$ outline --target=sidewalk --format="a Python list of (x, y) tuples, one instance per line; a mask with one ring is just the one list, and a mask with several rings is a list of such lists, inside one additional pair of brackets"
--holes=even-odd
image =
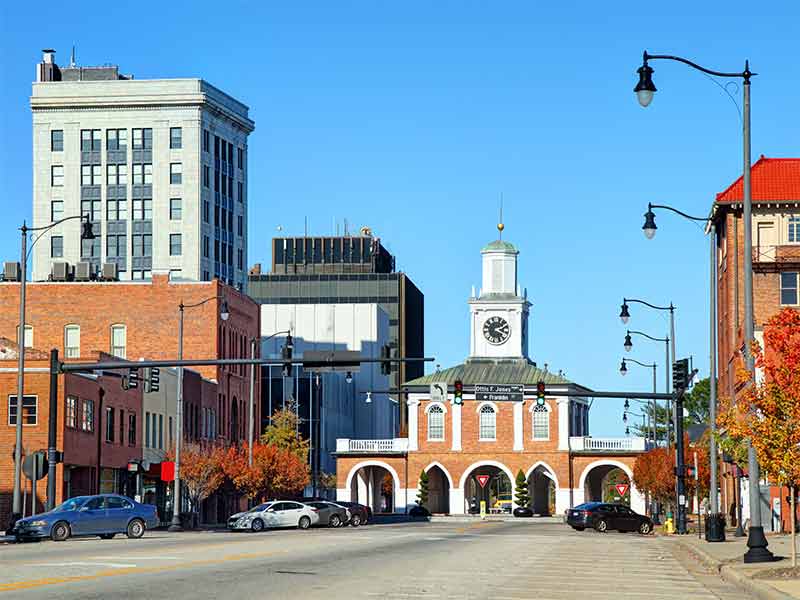
[(791, 537), (787, 535), (768, 535), (769, 550), (777, 557), (782, 559), (771, 563), (743, 564), (742, 557), (747, 550), (746, 537), (736, 538), (726, 531), (726, 542), (710, 543), (697, 538), (697, 534), (680, 536), (674, 535), (662, 536), (662, 539), (681, 545), (709, 566), (718, 570), (723, 578), (736, 584), (763, 600), (779, 600), (800, 599), (800, 567), (793, 571), (791, 567)]

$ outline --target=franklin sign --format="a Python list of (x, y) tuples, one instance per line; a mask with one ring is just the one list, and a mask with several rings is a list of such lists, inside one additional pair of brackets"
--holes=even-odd
[(475, 384), (475, 393), (476, 401), (523, 401), (523, 392), (524, 386), (521, 384), (502, 385), (488, 384)]

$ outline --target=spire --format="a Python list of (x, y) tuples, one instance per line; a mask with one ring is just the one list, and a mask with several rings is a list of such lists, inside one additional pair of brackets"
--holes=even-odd
[(499, 239), (502, 240), (502, 233), (504, 229), (503, 218), (503, 196), (502, 191), (500, 197), (499, 217), (499, 221), (497, 225), (497, 228), (499, 232)]
[(70, 57), (70, 67), (73, 68), (76, 66), (75, 53), (75, 45), (73, 44)]

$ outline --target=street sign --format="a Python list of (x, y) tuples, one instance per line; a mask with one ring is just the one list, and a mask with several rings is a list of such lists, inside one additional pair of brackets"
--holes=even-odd
[[(331, 351), (317, 351), (305, 350), (302, 356), (303, 364), (303, 368), (308, 371), (321, 372), (330, 372), (334, 371), (343, 372), (354, 372), (359, 371), (362, 356), (360, 351), (337, 350)], [(340, 363), (335, 365), (331, 364), (332, 360)]]
[(485, 487), (491, 476), (487, 475), (477, 475), (476, 478), (482, 489), (483, 488)]
[(46, 452), (41, 450), (25, 456), (23, 463), (23, 472), (28, 479), (37, 481), (44, 478), (47, 474), (46, 459)]
[(430, 400), (433, 402), (446, 402), (447, 398), (447, 384), (443, 382), (437, 382), (430, 385)]
[(624, 497), (627, 492), (629, 488), (629, 484), (616, 484), (615, 487), (616, 491), (618, 492), (621, 497)]
[(521, 384), (499, 385), (493, 384), (476, 384), (475, 389), (476, 401), (523, 401), (524, 386)]
[(174, 480), (175, 476), (175, 463), (172, 461), (162, 461), (161, 466), (161, 480), (165, 482), (169, 482)]

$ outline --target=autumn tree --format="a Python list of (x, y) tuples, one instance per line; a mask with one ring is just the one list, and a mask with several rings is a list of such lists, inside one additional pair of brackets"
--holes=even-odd
[(300, 418), (298, 414), (296, 402), (290, 402), (286, 407), (275, 411), (272, 416), (270, 423), (266, 428), (261, 438), (262, 443), (293, 452), (303, 463), (308, 461), (310, 442), (302, 437), (299, 432), (300, 428)]
[[(185, 488), (192, 513), (198, 513), (200, 503), (216, 491), (224, 481), (225, 474), (223, 468), (226, 452), (220, 447), (195, 444), (183, 444), (181, 450), (180, 479)], [(174, 450), (170, 450), (167, 454), (167, 460), (174, 461)]]
[[(754, 382), (752, 373), (742, 368), (737, 376), (743, 390), (735, 399), (723, 398), (718, 419), (719, 426), (737, 438), (749, 439), (756, 452), (759, 463), (770, 478), (790, 488), (793, 505), (797, 486), (800, 481), (800, 312), (786, 307), (771, 318), (764, 326), (764, 349), (754, 342), (753, 349), (756, 370), (761, 372)], [(792, 506), (791, 524), (792, 536), (792, 564), (797, 565), (795, 507)]]
[(249, 465), (247, 444), (228, 448), (225, 455), (224, 470), (225, 474), (239, 491), (254, 500), (297, 494), (309, 483), (309, 466), (290, 450), (258, 442), (253, 445), (253, 465)]
[(653, 500), (665, 505), (673, 505), (675, 500), (674, 468), (675, 464), (674, 455), (674, 447), (656, 447), (638, 456), (633, 467), (633, 483), (640, 492), (646, 494)]

